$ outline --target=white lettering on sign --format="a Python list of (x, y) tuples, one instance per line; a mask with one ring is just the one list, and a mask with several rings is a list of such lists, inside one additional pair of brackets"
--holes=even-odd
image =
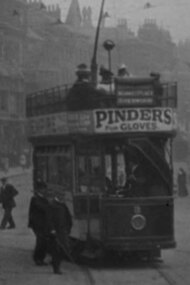
[(170, 108), (131, 108), (129, 109), (124, 108), (120, 109), (108, 109), (94, 110), (95, 133), (120, 132), (136, 132), (167, 131), (171, 131), (176, 130), (176, 121), (174, 111)]

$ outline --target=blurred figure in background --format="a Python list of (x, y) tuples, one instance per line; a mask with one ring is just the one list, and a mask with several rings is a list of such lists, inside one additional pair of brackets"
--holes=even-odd
[(12, 212), (13, 208), (17, 206), (16, 205), (14, 198), (17, 194), (18, 196), (18, 192), (12, 184), (8, 183), (6, 176), (1, 179), (2, 185), (2, 186), (0, 190), (0, 201), (2, 204), (4, 211), (3, 220), (2, 218), (0, 229), (5, 229), (8, 223), (9, 225), (8, 229), (12, 229), (15, 228), (15, 223), (13, 219)]

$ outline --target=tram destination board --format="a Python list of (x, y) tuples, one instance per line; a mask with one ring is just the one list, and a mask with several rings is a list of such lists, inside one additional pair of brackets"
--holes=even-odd
[(28, 119), (28, 134), (30, 137), (35, 136), (54, 135), (83, 134), (96, 134), (119, 133), (144, 132), (176, 132), (176, 114), (174, 110), (168, 107), (169, 108), (124, 108), (102, 109), (90, 110), (86, 111), (68, 112), (57, 113), (57, 114), (44, 115)]
[(117, 106), (143, 106), (148, 105), (150, 106), (154, 104), (154, 89), (153, 85), (149, 83), (146, 84), (136, 85), (133, 83), (132, 85), (128, 83), (127, 85), (125, 82), (126, 81), (122, 82), (116, 82)]

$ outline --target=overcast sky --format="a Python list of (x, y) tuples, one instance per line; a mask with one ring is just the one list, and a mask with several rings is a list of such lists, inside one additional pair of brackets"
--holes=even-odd
[[(175, 41), (182, 40), (190, 37), (190, 0), (128, 0), (105, 0), (105, 11), (108, 11), (110, 17), (107, 21), (107, 24), (110, 25), (117, 22), (117, 19), (122, 18), (126, 18), (128, 22), (128, 26), (134, 31), (136, 32), (138, 28), (144, 21), (144, 19), (156, 19), (158, 25), (170, 30), (172, 36)], [(97, 22), (98, 14), (101, 2), (101, 0), (78, 0), (81, 8), (86, 5), (93, 7), (93, 20), (95, 24)], [(62, 9), (63, 20), (69, 8), (71, 0), (42, 0), (46, 4), (59, 4)], [(150, 3), (152, 7), (148, 8), (144, 8), (146, 3)]]

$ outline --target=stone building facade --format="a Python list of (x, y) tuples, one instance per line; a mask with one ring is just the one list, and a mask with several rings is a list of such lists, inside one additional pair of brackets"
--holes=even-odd
[(26, 34), (26, 11), (22, 1), (12, 0), (1, 0), (0, 3), (0, 77), (0, 132), (1, 136), (0, 143), (0, 168), (6, 169), (8, 166), (18, 164), (20, 159), (20, 155), (26, 152), (25, 125), (25, 105), (24, 82), (23, 68), (24, 58), (24, 45)]

